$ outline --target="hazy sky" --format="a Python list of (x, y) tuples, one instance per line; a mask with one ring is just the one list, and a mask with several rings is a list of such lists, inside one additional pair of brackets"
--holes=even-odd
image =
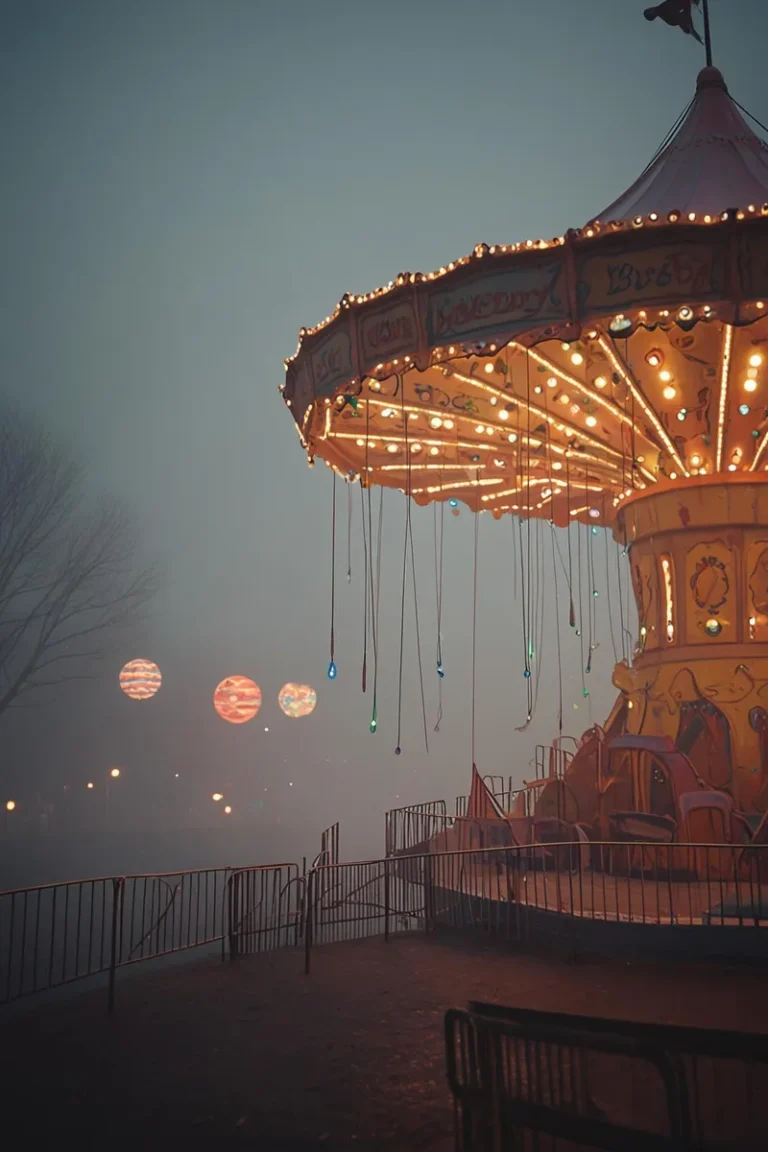
[[(434, 599), (431, 509), (414, 517), (431, 754), (423, 755), (415, 645), (408, 639), (402, 757), (395, 758), (402, 496), (387, 499), (379, 733), (368, 734), (369, 699), (361, 697), (362, 591), (356, 546), (351, 587), (346, 586), (346, 492), (340, 492), (337, 682), (327, 682), (331, 474), (321, 466), (310, 472), (277, 389), (299, 328), (326, 315), (345, 291), (368, 291), (403, 270), (430, 270), (475, 245), (553, 235), (584, 222), (633, 181), (692, 95), (704, 52), (689, 37), (643, 18), (644, 0), (387, 0), (130, 0), (1, 0), (0, 139), (2, 143), (0, 309), (3, 389), (23, 402), (85, 460), (93, 494), (114, 493), (133, 506), (146, 548), (165, 568), (167, 583), (150, 620), (120, 655), (157, 659), (166, 680), (156, 700), (140, 706), (123, 699), (115, 681), (121, 658), (94, 684), (77, 687), (50, 710), (0, 728), (6, 780), (87, 780), (116, 761), (142, 790), (178, 771), (200, 792), (228, 781), (246, 802), (263, 786), (282, 817), (318, 824), (368, 809), (377, 829), (384, 806), (465, 791), (471, 762), (469, 736), (472, 517), (446, 517), (444, 722), (435, 736)], [(512, 595), (512, 524), (481, 518), (477, 754), (481, 770), (523, 777), (535, 743), (555, 734), (553, 642), (543, 654), (546, 684), (534, 726), (519, 735), (525, 711), (519, 619)], [(712, 0), (714, 55), (738, 101), (768, 121), (762, 45), (768, 42), (768, 6), (755, 0)], [(266, 696), (262, 715), (251, 725), (228, 727), (213, 712), (210, 693), (221, 678), (238, 671), (255, 677)], [(320, 695), (313, 719), (290, 722), (277, 711), (275, 695), (285, 680), (311, 681)], [(602, 720), (613, 698), (610, 641), (604, 628), (592, 675), (593, 716)], [(577, 735), (588, 724), (575, 647), (568, 634), (566, 726)], [(359, 538), (359, 492), (355, 492), (355, 535)]]

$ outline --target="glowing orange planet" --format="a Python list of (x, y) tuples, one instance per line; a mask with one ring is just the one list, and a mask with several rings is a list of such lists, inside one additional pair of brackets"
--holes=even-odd
[(162, 678), (159, 667), (151, 661), (144, 659), (135, 659), (125, 664), (120, 672), (119, 679), (120, 687), (128, 697), (138, 700), (145, 700), (154, 696), (161, 686)]
[(243, 675), (236, 675), (227, 678), (219, 683), (213, 695), (214, 706), (221, 718), (228, 722), (236, 724), (245, 723), (251, 720), (258, 714), (261, 704), (261, 690), (255, 682)]
[(317, 701), (317, 695), (314, 689), (307, 685), (301, 685), (293, 683), (287, 683), (281, 689), (278, 696), (278, 703), (283, 712), (291, 718), (299, 718), (309, 715), (315, 708)]

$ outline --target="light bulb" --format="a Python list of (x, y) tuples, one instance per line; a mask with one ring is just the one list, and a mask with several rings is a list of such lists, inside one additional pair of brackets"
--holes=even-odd
[(675, 399), (676, 395), (676, 390), (673, 386), (669, 385), (663, 389), (663, 395), (665, 399), (670, 400)]
[(761, 366), (763, 362), (763, 358), (761, 354), (755, 353), (750, 356), (749, 361), (750, 367), (757, 368)]

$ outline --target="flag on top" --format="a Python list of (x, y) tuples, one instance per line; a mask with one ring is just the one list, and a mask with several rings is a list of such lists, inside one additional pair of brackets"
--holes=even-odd
[(692, 4), (699, 6), (701, 0), (663, 0), (663, 2), (653, 7), (645, 9), (644, 13), (646, 20), (653, 21), (658, 17), (672, 27), (679, 27), (687, 34), (694, 36), (699, 43), (703, 43), (693, 23)]

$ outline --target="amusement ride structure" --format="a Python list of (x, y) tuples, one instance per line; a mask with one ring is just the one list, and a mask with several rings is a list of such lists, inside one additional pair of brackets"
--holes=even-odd
[[(631, 187), (581, 228), (549, 240), (478, 247), (430, 274), (403, 273), (380, 290), (344, 297), (331, 315), (314, 329), (301, 329), (298, 351), (288, 362), (283, 394), (310, 462), (320, 456), (346, 481), (401, 489), (417, 503), (460, 502), (477, 512), (583, 526), (586, 549), (601, 528), (609, 530), (626, 555), (638, 613), (637, 644), (613, 669), (618, 698), (605, 724), (585, 732), (571, 758), (554, 745), (548, 766), (525, 797), (525, 814), (581, 826), (592, 839), (611, 839), (622, 821), (643, 837), (735, 843), (748, 840), (768, 807), (768, 145), (753, 131), (718, 70), (709, 64), (698, 75), (695, 96), (664, 145)], [(572, 584), (561, 599), (572, 629), (578, 622)]]

